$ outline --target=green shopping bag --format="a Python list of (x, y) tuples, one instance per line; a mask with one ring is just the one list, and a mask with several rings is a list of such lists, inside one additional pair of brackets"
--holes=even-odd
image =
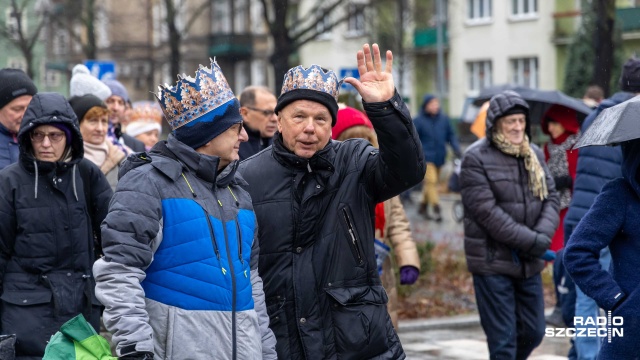
[(62, 325), (59, 331), (52, 336), (45, 350), (43, 360), (117, 360), (117, 357), (112, 357), (108, 342), (103, 337), (96, 333), (93, 327), (87, 322), (82, 314), (79, 314)]

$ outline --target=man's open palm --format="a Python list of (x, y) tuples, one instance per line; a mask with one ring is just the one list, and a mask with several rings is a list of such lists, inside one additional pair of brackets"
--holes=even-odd
[(380, 102), (389, 100), (394, 95), (395, 87), (392, 74), (393, 57), (391, 51), (386, 51), (386, 64), (383, 72), (380, 50), (377, 44), (373, 44), (371, 49), (368, 44), (364, 44), (363, 50), (359, 50), (357, 54), (357, 61), (360, 80), (350, 77), (344, 79), (345, 82), (351, 84), (359, 92), (364, 102)]

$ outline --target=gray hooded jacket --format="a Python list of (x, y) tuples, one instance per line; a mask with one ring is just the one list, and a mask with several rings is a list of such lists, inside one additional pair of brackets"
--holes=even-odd
[(104, 258), (96, 262), (94, 268), (97, 284), (96, 295), (106, 307), (103, 317), (107, 329), (112, 332), (117, 356), (138, 352), (153, 352), (156, 359), (275, 359), (275, 339), (268, 325), (261, 279), (258, 274), (258, 242), (256, 236), (257, 226), (250, 197), (238, 186), (245, 183), (236, 171), (237, 162), (230, 164), (221, 173), (217, 172), (219, 158), (202, 155), (170, 136), (167, 142), (159, 142), (148, 155), (144, 153), (131, 155), (122, 166), (121, 177), (110, 205), (109, 213), (102, 226)]

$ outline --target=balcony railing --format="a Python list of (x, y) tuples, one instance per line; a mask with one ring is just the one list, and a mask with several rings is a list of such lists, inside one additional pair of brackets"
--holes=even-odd
[[(414, 32), (414, 47), (417, 49), (434, 49), (437, 45), (437, 27), (430, 27), (428, 28), (416, 29)], [(448, 33), (447, 28), (445, 23), (443, 27), (443, 45), (446, 46), (448, 45)]]
[(253, 51), (253, 38), (252, 34), (235, 34), (214, 34), (210, 35), (209, 55), (213, 57), (215, 56), (222, 57), (232, 57), (237, 58), (250, 57)]

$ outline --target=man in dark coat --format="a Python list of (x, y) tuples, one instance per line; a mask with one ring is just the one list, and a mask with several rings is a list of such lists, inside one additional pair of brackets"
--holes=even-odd
[(0, 289), (0, 334), (17, 334), (16, 351), (17, 359), (41, 359), (50, 337), (58, 331), (61, 325), (78, 314), (82, 314), (99, 331), (100, 304), (94, 296), (95, 282), (92, 275), (92, 268), (99, 239), (99, 225), (105, 217), (112, 192), (107, 180), (97, 166), (83, 158), (83, 143), (76, 116), (65, 98), (55, 93), (37, 93), (26, 110), (18, 135), (20, 150), (20, 160), (0, 171)]
[[(589, 210), (577, 225), (567, 243), (564, 253), (565, 267), (579, 288), (588, 296), (595, 300), (599, 307), (605, 310), (608, 321), (604, 332), (598, 332), (601, 345), (597, 358), (602, 360), (627, 359), (640, 359), (640, 276), (637, 269), (640, 256), (640, 225), (637, 220), (640, 215), (640, 155), (640, 138), (631, 141), (623, 142), (621, 146), (623, 158), (622, 167), (622, 177), (610, 181), (605, 185)], [(600, 253), (607, 246), (611, 253), (611, 265), (610, 272), (602, 268), (599, 262)], [(622, 336), (616, 336), (615, 330), (623, 330)]]
[(272, 139), (277, 130), (277, 117), (274, 111), (277, 101), (276, 97), (267, 88), (259, 86), (249, 86), (243, 90), (239, 97), (240, 103), (240, 113), (243, 119), (243, 125), (248, 135), (248, 140), (240, 144), (239, 155), (241, 161), (254, 155), (268, 147), (272, 144)]
[(37, 89), (28, 75), (21, 70), (5, 68), (0, 70), (0, 170), (13, 163), (18, 161), (19, 153), (17, 136), (23, 116), (32, 97), (37, 93)]
[(378, 274), (374, 248), (374, 211), (376, 204), (397, 195), (420, 181), (424, 174), (424, 158), (408, 109), (395, 89), (392, 74), (392, 55), (389, 50), (386, 55), (386, 69), (382, 68), (379, 47), (374, 43), (372, 52), (367, 43), (357, 55), (360, 80), (345, 78), (362, 96), (364, 108), (378, 134), (380, 151), (361, 138), (340, 142), (331, 140), (331, 127), (336, 121), (339, 82), (332, 71), (327, 72), (315, 64), (307, 69), (299, 66), (287, 71), (277, 106), (279, 132), (275, 137), (273, 146), (241, 163), (239, 170), (247, 181), (257, 217), (261, 242), (259, 268), (263, 281), (270, 326), (278, 340), (276, 348), (279, 359), (404, 359), (405, 355), (386, 308), (387, 298)]
[[(581, 219), (588, 211), (605, 184), (611, 180), (622, 177), (622, 152), (619, 146), (593, 146), (580, 149), (578, 158), (577, 173), (573, 188), (573, 194), (572, 201), (564, 221), (565, 242), (567, 242)], [(584, 133), (603, 110), (628, 100), (640, 93), (640, 59), (629, 59), (623, 66), (620, 82), (621, 92), (616, 93), (612, 97), (601, 102), (595, 110), (586, 118), (581, 126), (581, 133)], [(574, 326), (572, 320), (574, 316), (587, 317), (594, 317), (599, 315), (599, 308), (595, 301), (584, 294), (582, 290), (575, 287), (572, 280), (565, 272), (564, 283), (568, 294), (562, 298), (562, 312), (565, 322), (570, 326)], [(576, 337), (573, 341), (574, 345), (568, 358), (582, 360), (596, 359), (600, 345), (600, 339), (591, 337)], [(600, 256), (600, 262), (604, 270), (608, 270), (611, 258), (608, 248), (604, 248)], [(584, 325), (574, 325), (578, 328), (597, 328), (589, 323)]]
[[(457, 158), (461, 158), (461, 150), (455, 133), (450, 123), (449, 117), (441, 111), (439, 99), (432, 95), (428, 94), (424, 98), (420, 115), (414, 119), (414, 124), (421, 142), (426, 162), (426, 171), (423, 184), (422, 199), (418, 212), (423, 215), (428, 219), (432, 219), (438, 221), (442, 220), (439, 202), (439, 198), (437, 186), (439, 177), (440, 168), (444, 165), (447, 153), (447, 143), (451, 146)], [(429, 205), (433, 208), (434, 216), (429, 215)]]
[(546, 166), (543, 153), (536, 145), (529, 143), (529, 106), (516, 92), (506, 91), (491, 98), (486, 120), (486, 137), (473, 143), (466, 152), (462, 161), (460, 177), (462, 199), (465, 216), (465, 251), (468, 268), (473, 275), (474, 287), (482, 326), (486, 334), (491, 359), (526, 359), (541, 342), (545, 333), (544, 303), (540, 273), (546, 264), (541, 258), (549, 247), (559, 220), (558, 215), (559, 199), (551, 176)]
[(125, 115), (128, 104), (130, 104), (130, 99), (126, 89), (118, 80), (104, 80), (103, 82), (111, 90), (111, 94), (105, 101), (105, 103), (111, 112), (108, 135), (111, 138), (115, 145), (124, 145), (123, 150), (128, 154), (130, 150), (134, 152), (143, 152), (146, 150), (143, 143), (135, 138), (123, 132), (123, 124), (128, 120)]

